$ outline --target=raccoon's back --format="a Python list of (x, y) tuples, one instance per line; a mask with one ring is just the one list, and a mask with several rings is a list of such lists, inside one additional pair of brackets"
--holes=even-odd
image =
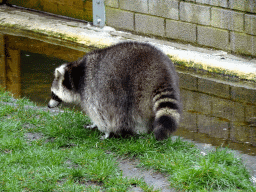
[(97, 85), (101, 86), (103, 81), (113, 81), (115, 80), (121, 82), (118, 85), (122, 86), (130, 83), (132, 85), (140, 80), (144, 82), (151, 81), (151, 85), (153, 79), (162, 78), (162, 76), (169, 76), (170, 80), (174, 81), (177, 79), (174, 67), (170, 59), (158, 49), (150, 45), (145, 43), (129, 42), (125, 42), (103, 49), (95, 51), (87, 55), (87, 69), (89, 69), (89, 74), (90, 79), (93, 79), (99, 83)]
[(147, 129), (154, 129), (156, 138), (160, 140), (168, 137), (176, 128), (179, 121), (179, 116), (181, 109), (177, 75), (173, 64), (169, 58), (159, 50), (148, 44), (130, 42), (118, 44), (102, 50), (95, 51), (87, 55), (87, 85), (89, 84), (91, 96), (99, 103), (99, 106), (105, 115), (109, 119), (118, 117), (118, 122), (120, 122), (129, 129), (133, 129), (140, 118), (142, 125), (147, 125)]

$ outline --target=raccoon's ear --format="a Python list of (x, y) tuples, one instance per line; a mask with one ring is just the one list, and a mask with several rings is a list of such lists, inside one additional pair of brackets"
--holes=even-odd
[(58, 69), (56, 69), (55, 72), (55, 76), (58, 80), (59, 78), (64, 76), (64, 71), (62, 71)]
[(56, 70), (56, 78), (58, 78), (62, 76), (63, 76), (59, 70)]
[(61, 66), (55, 69), (55, 77), (58, 78), (62, 76), (64, 76), (65, 72), (65, 66), (67, 65), (61, 65)]

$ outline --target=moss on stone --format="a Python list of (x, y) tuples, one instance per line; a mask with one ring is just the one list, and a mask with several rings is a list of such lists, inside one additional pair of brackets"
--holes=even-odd
[(242, 80), (246, 80), (256, 82), (256, 74), (252, 73), (244, 73), (240, 71), (235, 71), (224, 69), (226, 68), (215, 67), (205, 64), (200, 63), (196, 63), (192, 61), (187, 62), (178, 58), (173, 57), (175, 56), (168, 55), (172, 60), (176, 66), (183, 68), (189, 68), (194, 70), (197, 71), (201, 70), (206, 72), (215, 74), (219, 75), (223, 75), (228, 76)]

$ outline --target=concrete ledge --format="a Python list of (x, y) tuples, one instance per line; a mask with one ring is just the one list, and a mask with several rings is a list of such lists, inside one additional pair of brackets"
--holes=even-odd
[[(101, 29), (92, 26), (88, 23), (75, 21), (48, 15), (4, 6), (0, 6), (0, 28), (12, 30), (29, 31), (35, 32), (38, 34), (45, 35), (75, 42), (85, 46), (100, 48), (108, 46), (119, 42), (128, 40), (133, 41), (148, 42), (156, 46), (172, 58), (173, 61), (179, 66), (208, 71), (208, 72), (226, 75), (256, 82), (256, 62), (253, 60), (245, 59), (227, 54), (226, 52), (200, 48), (187, 45), (144, 37), (120, 31), (116, 31), (115, 29), (108, 27)], [(221, 39), (224, 38), (224, 43), (220, 42), (222, 46), (226, 46), (225, 31), (220, 31)], [(238, 41), (236, 44), (234, 39), (233, 47), (239, 49)], [(209, 38), (206, 33), (205, 37), (205, 41)], [(201, 29), (201, 31), (208, 32), (204, 29)]]

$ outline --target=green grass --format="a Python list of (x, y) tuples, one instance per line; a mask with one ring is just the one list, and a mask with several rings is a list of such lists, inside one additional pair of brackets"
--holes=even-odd
[[(126, 138), (113, 138), (105, 140), (99, 139), (102, 134), (97, 130), (85, 129), (83, 126), (90, 123), (90, 120), (80, 112), (68, 110), (62, 113), (55, 115), (45, 111), (32, 108), (27, 108), (26, 105), (36, 105), (25, 99), (15, 100), (16, 106), (7, 105), (0, 103), (0, 191), (120, 191), (127, 191), (134, 186), (138, 186), (145, 191), (153, 191), (153, 188), (149, 186), (143, 181), (139, 179), (130, 179), (122, 177), (122, 173), (118, 167), (118, 158), (122, 157), (138, 159), (141, 167), (154, 169), (167, 175), (171, 186), (182, 191), (256, 191), (256, 189), (250, 181), (250, 175), (240, 160), (236, 158), (226, 150), (219, 149), (204, 156), (200, 152), (193, 144), (178, 139), (174, 140), (170, 139), (163, 141), (156, 141), (152, 134)], [(0, 90), (0, 102), (14, 102), (11, 96), (3, 90)], [(29, 135), (38, 137), (28, 139)]]

